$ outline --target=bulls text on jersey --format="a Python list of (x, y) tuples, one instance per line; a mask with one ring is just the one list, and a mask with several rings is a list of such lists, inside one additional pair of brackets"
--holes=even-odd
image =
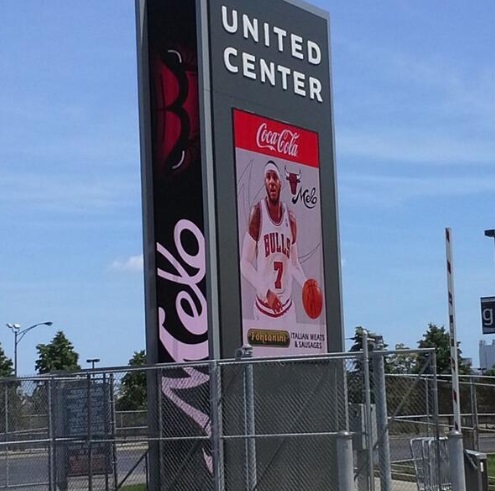
[(264, 235), (263, 239), (265, 255), (265, 258), (269, 257), (270, 254), (281, 253), (290, 259), (291, 242), (291, 238), (286, 236), (282, 233), (276, 232), (271, 232)]

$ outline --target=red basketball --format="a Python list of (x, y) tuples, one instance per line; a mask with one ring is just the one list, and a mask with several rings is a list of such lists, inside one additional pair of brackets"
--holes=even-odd
[(314, 279), (310, 279), (305, 282), (302, 291), (302, 300), (304, 308), (307, 314), (311, 319), (315, 319), (320, 316), (321, 312), (322, 312), (323, 300), (321, 291), (317, 281)]

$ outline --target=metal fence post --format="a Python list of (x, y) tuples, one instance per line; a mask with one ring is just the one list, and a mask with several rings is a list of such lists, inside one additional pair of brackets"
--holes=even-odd
[(220, 388), (220, 367), (217, 361), (213, 360), (210, 364), (210, 398), (211, 424), (212, 442), (213, 464), (214, 491), (223, 491), (223, 476), (222, 453), (221, 428), (221, 413), (220, 403), (221, 399)]
[(370, 358), (369, 360), (368, 339), (368, 333), (364, 328), (362, 332), (363, 362), (363, 370), (365, 394), (366, 414), (366, 435), (367, 457), (369, 491), (374, 491), (374, 476), (373, 453), (372, 423), (371, 406), (370, 372), (369, 367)]
[[(156, 409), (157, 411), (156, 415), (157, 419), (158, 436), (157, 449), (154, 451), (158, 458), (159, 472), (159, 478), (157, 482), (155, 475), (151, 474), (151, 481), (152, 485), (151, 489), (154, 491), (158, 491), (165, 481), (164, 474), (164, 467), (162, 457), (164, 454), (164, 449), (163, 412), (162, 404), (163, 402), (163, 389), (162, 385), (164, 376), (162, 370), (166, 370), (159, 367), (156, 370), (157, 398), (157, 405)], [(153, 483), (157, 483), (158, 487), (153, 487)], [(154, 441), (152, 445), (155, 445)]]
[(91, 387), (91, 375), (87, 373), (87, 425), (88, 453), (89, 459), (88, 464), (88, 491), (92, 491), (93, 487), (92, 476), (93, 471), (92, 464), (92, 410)]
[(426, 421), (426, 435), (430, 437), (430, 414), (431, 410), (430, 405), (430, 380), (428, 376), (428, 374), (427, 373), (424, 379), (425, 389), (425, 399)]
[(337, 437), (337, 449), (338, 469), (339, 491), (354, 491), (353, 468), (353, 459), (352, 438), (352, 434), (347, 431), (340, 431)]
[(116, 435), (116, 420), (115, 397), (115, 392), (114, 375), (112, 372), (109, 377), (110, 377), (110, 386), (109, 390), (110, 404), (110, 421), (111, 429), (110, 429), (112, 441), (112, 464), (113, 478), (114, 488), (117, 488), (118, 481), (117, 458), (116, 445), (115, 441)]
[(458, 431), (453, 430), (448, 435), (448, 449), (450, 465), (450, 470), (452, 485), (452, 491), (466, 491), (464, 461), (464, 456), (462, 434)]
[(103, 426), (105, 435), (104, 434), (105, 441), (102, 446), (100, 441), (99, 447), (103, 446), (104, 450), (105, 460), (105, 472), (104, 476), (105, 480), (105, 491), (109, 491), (109, 474), (108, 470), (111, 465), (110, 448), (108, 440), (111, 430), (111, 418), (109, 413), (110, 407), (109, 394), (108, 383), (106, 379), (106, 373), (102, 371), (101, 375), (102, 379), (102, 383), (104, 402), (103, 406), (104, 408), (103, 412), (104, 414), (104, 422)]
[(54, 488), (55, 478), (54, 453), (54, 434), (53, 421), (54, 417), (53, 414), (52, 385), (52, 381), (51, 376), (46, 382), (47, 391), (48, 407), (48, 436), (49, 440), (48, 455), (48, 462), (49, 470), (48, 468), (49, 480), (49, 491), (52, 491)]
[[(257, 486), (257, 469), (256, 464), (255, 415), (254, 394), (253, 365), (249, 362), (244, 365), (243, 385), (244, 387), (244, 405), (245, 413), (244, 428), (246, 439), (245, 449), (246, 457), (246, 487), (247, 491), (254, 491)], [(253, 352), (252, 348), (249, 344), (245, 344), (236, 352), (236, 358), (245, 358), (249, 359), (253, 357)]]
[(440, 441), (440, 432), (439, 409), (438, 384), (437, 372), (436, 355), (435, 351), (431, 353), (429, 360), (430, 367), (433, 377), (433, 385), (432, 389), (433, 401), (433, 414), (435, 429), (435, 445), (437, 468), (438, 477), (438, 481), (440, 484), (442, 479), (441, 464)]
[(8, 436), (9, 428), (9, 419), (8, 402), (9, 404), (8, 395), (8, 385), (5, 381), (3, 384), (4, 388), (4, 393), (5, 415), (5, 442), (6, 440), (5, 455), (6, 472), (5, 476), (6, 482), (6, 487), (9, 487), (9, 451), (10, 447), (8, 443), (10, 439)]
[(479, 451), (479, 430), (478, 425), (479, 427), (477, 404), (477, 387), (473, 380), (473, 376), (471, 374), (470, 379), (470, 391), (471, 413), (472, 417), (473, 437), (473, 444), (475, 450)]
[[(377, 426), (379, 462), (380, 468), (380, 477), (381, 491), (392, 491), (392, 483), (388, 425), (387, 403), (386, 396), (386, 388), (384, 354), (381, 353), (372, 355), (373, 363), (374, 390), (375, 398)], [(383, 348), (383, 338), (376, 336), (376, 346), (379, 350)]]

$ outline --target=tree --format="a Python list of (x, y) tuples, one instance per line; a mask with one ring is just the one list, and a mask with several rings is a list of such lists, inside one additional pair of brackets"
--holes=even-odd
[[(129, 411), (145, 409), (147, 400), (146, 379), (146, 372), (143, 370), (133, 370), (126, 373), (122, 380), (118, 398), (116, 404), (116, 409), (120, 411)], [(146, 355), (144, 350), (134, 353), (128, 364), (131, 367), (137, 367), (146, 365)]]
[(72, 343), (68, 340), (63, 331), (58, 331), (52, 340), (50, 344), (38, 344), (36, 347), (39, 356), (36, 361), (35, 368), (40, 375), (54, 371), (71, 371), (80, 370), (80, 367), (78, 363), (79, 355), (74, 349)]
[(1, 344), (0, 345), (0, 378), (4, 377), (8, 377), (13, 375), (13, 364), (11, 359), (7, 357)]
[[(443, 326), (439, 327), (433, 323), (429, 323), (427, 331), (424, 333), (423, 338), (418, 341), (418, 348), (436, 348), (436, 354), (437, 374), (451, 374), (450, 363), (450, 336)], [(462, 358), (460, 349), (458, 349), (458, 372), (462, 375), (466, 375), (471, 373), (471, 366)], [(418, 361), (415, 372), (419, 372), (429, 359), (429, 354), (420, 353), (418, 356)], [(459, 348), (460, 342), (457, 343)]]
[[(354, 342), (349, 351), (352, 352), (358, 352), (362, 351), (363, 347), (363, 334), (364, 328), (358, 325), (355, 329), (355, 335), (351, 338)], [(368, 347), (369, 351), (373, 351), (375, 344), (375, 339), (379, 338), (383, 339), (381, 335), (377, 333), (371, 332), (368, 331)], [(385, 349), (388, 345), (385, 343), (383, 343), (383, 347), (380, 349)]]
[[(404, 353), (396, 353), (392, 355), (388, 358), (388, 363), (389, 373), (398, 374), (410, 374), (414, 373), (417, 365), (417, 353), (406, 352)], [(395, 345), (395, 351), (405, 350), (409, 350), (409, 347), (401, 343)]]
[(0, 433), (5, 433), (7, 430), (12, 431), (19, 429), (19, 424), (20, 420), (19, 416), (22, 406), (22, 398), (19, 390), (20, 383), (13, 379), (9, 380), (8, 377), (13, 377), (13, 363), (11, 359), (7, 357), (1, 344), (0, 345), (0, 380), (0, 394), (0, 413), (2, 416), (0, 419)]
[[(360, 326), (355, 328), (355, 335), (351, 338), (354, 342), (349, 351), (352, 352), (359, 352), (363, 350), (363, 334), (364, 328)], [(374, 350), (376, 345), (375, 340), (379, 338), (382, 340), (382, 345), (379, 349), (386, 349), (388, 345), (383, 342), (382, 336), (376, 333), (372, 332), (368, 332), (368, 351), (370, 352)], [(354, 363), (356, 370), (361, 370), (362, 366), (361, 360), (357, 359)], [(388, 373), (388, 362), (386, 357), (385, 360), (385, 372)], [(370, 364), (370, 371), (372, 371), (372, 364)]]

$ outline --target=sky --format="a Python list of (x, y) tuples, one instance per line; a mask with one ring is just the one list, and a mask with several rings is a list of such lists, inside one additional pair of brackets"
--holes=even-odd
[[(490, 344), (494, 336), (481, 335), (480, 297), (495, 295), (495, 243), (482, 232), (495, 227), (495, 69), (494, 0), (416, 0), (352, 0), (317, 0), (310, 2), (330, 13), (332, 73), (345, 334), (350, 339), (357, 325), (382, 334), (391, 349), (399, 342), (415, 348), (430, 322), (448, 328), (447, 282), (444, 231), (449, 226), (452, 231), (457, 336), (463, 353), (478, 367), (478, 342), (484, 338)], [(35, 374), (36, 344), (48, 342), (62, 329), (80, 355), (81, 367), (88, 367), (87, 358), (100, 358), (99, 366), (122, 366), (145, 345), (140, 164), (134, 0), (0, 0), (0, 224), (3, 231), (0, 250), (0, 342), (9, 357), (13, 357), (13, 334), (4, 324), (17, 323), (24, 327), (51, 320), (54, 326), (39, 326), (28, 333), (19, 345), (19, 375)]]

